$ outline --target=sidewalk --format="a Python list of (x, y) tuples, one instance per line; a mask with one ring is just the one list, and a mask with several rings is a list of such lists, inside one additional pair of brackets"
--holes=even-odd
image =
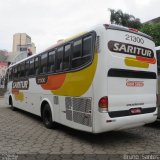
[(4, 97), (1, 97), (0, 95), (0, 108), (7, 107), (7, 106), (4, 101)]

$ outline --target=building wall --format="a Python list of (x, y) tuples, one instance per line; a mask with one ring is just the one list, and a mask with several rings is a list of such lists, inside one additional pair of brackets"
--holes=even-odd
[(17, 45), (26, 45), (31, 43), (31, 37), (29, 36), (25, 33), (17, 33), (13, 35), (13, 51), (12, 49), (13, 54), (16, 54), (17, 52)]
[[(25, 55), (26, 54), (27, 56), (28, 50), (29, 47), (32, 51), (32, 54), (35, 54), (36, 53), (36, 49), (35, 44), (31, 41), (31, 37), (25, 33), (17, 33), (13, 35), (13, 48), (12, 55), (10, 55), (9, 60), (10, 58), (10, 62), (14, 62), (18, 60), (20, 60), (18, 59), (23, 57), (23, 55)], [(20, 54), (23, 54), (22, 57)]]

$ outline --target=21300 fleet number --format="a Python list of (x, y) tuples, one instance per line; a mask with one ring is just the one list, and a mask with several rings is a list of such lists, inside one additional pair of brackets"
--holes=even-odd
[(139, 43), (144, 44), (144, 39), (136, 36), (131, 36), (133, 35), (126, 34), (125, 37), (126, 40)]

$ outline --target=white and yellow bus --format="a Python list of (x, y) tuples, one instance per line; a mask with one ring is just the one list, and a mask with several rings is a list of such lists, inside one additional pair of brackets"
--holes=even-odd
[(99, 133), (114, 130), (118, 130), (140, 126), (155, 121), (157, 117), (156, 98), (156, 90), (157, 64), (155, 56), (155, 44), (149, 36), (136, 30), (114, 25), (98, 25), (74, 37), (70, 38), (39, 54), (33, 55), (12, 65), (8, 69), (8, 81), (6, 97), (6, 101), (10, 104), (13, 109), (18, 108), (42, 117), (44, 124), (47, 128), (53, 127), (54, 121), (75, 129), (95, 133)]
[(157, 46), (156, 49), (157, 59), (157, 63), (158, 77), (158, 119), (160, 119), (160, 46)]

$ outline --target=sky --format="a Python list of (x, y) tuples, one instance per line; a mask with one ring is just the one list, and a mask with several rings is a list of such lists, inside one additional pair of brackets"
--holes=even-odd
[(110, 13), (108, 9), (109, 8), (117, 10), (117, 9), (121, 9), (123, 12), (134, 15), (136, 18), (140, 18), (141, 22), (144, 22), (160, 16), (160, 10), (159, 8), (160, 4), (160, 0), (56, 0), (58, 1), (52, 0), (0, 0), (0, 49), (5, 49), (12, 52), (13, 34), (18, 33), (26, 33), (31, 37), (37, 48), (37, 52), (41, 52), (50, 46), (54, 44), (60, 39), (64, 39), (76, 34), (84, 30), (97, 24), (103, 23), (110, 23)]

